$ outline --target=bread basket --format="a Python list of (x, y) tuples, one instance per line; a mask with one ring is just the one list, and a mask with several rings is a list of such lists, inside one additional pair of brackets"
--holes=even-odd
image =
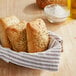
[(40, 69), (52, 71), (58, 71), (60, 59), (60, 57), (62, 49), (62, 41), (61, 37), (57, 36), (57, 35), (50, 31), (48, 32), (50, 37), (51, 35), (53, 40), (53, 41), (51, 45), (49, 43), (49, 48), (45, 51), (44, 52), (32, 53), (21, 52), (17, 52), (13, 51), (8, 48), (3, 48), (0, 44), (0, 58), (4, 60), (4, 61), (9, 63), (10, 62), (17, 65), (30, 68), (36, 69)]

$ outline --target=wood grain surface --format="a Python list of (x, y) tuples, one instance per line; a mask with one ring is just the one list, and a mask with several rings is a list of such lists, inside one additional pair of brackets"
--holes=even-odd
[(58, 34), (58, 35), (63, 37), (63, 49), (64, 51), (61, 56), (61, 59), (59, 67), (59, 71), (57, 72), (53, 72), (42, 70), (31, 69), (22, 67), (16, 65), (11, 63), (7, 63), (2, 60), (0, 60), (0, 76), (76, 76), (76, 20), (70, 19), (63, 23), (57, 24), (51, 24), (50, 21), (49, 23), (45, 17), (43, 10), (38, 8), (35, 3), (35, 0), (0, 0), (0, 17), (4, 17), (12, 15), (16, 15), (19, 19), (23, 20), (30, 21), (37, 18), (41, 18), (44, 19), (45, 23), (46, 21), (47, 27), (48, 29)]

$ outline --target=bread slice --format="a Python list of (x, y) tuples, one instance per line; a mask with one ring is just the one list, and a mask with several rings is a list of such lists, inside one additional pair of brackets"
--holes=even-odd
[(45, 24), (43, 20), (41, 19), (36, 19), (36, 20), (31, 22), (27, 24), (26, 30), (27, 34), (27, 40), (28, 44), (27, 42), (28, 46), (28, 52), (31, 53), (44, 51), (48, 48), (49, 40), (48, 32)]
[(18, 24), (20, 22), (18, 18), (14, 16), (9, 16), (11, 17), (0, 18), (0, 41), (3, 47), (10, 48), (11, 46), (8, 39), (6, 32), (6, 28), (9, 26), (16, 24)]
[(27, 22), (21, 21), (23, 22), (18, 23), (20, 24), (14, 25), (13, 25), (9, 27), (6, 29), (8, 37), (12, 46), (12, 49), (18, 52), (28, 51), (27, 50), (27, 43), (26, 32), (26, 28)]

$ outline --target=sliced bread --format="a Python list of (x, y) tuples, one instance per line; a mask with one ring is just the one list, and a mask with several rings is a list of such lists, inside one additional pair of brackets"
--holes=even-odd
[(0, 18), (0, 41), (3, 47), (10, 48), (11, 48), (11, 46), (8, 39), (6, 32), (6, 28), (9, 26), (16, 24), (18, 24), (20, 22), (18, 18), (14, 16), (9, 16), (11, 17)]
[(46, 50), (48, 48), (49, 40), (48, 32), (45, 24), (43, 20), (41, 19), (37, 19), (34, 21), (32, 21), (28, 23), (26, 29), (27, 35), (27, 39), (28, 51), (29, 53), (40, 52)]
[(12, 49), (15, 51), (20, 52), (27, 51), (27, 44), (26, 31), (26, 24), (28, 23), (23, 21), (18, 24), (16, 25), (13, 25), (9, 27), (6, 29), (8, 37), (12, 46)]

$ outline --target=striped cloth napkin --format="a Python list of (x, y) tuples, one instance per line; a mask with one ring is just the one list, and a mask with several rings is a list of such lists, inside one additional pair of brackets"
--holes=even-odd
[(0, 58), (7, 62), (11, 62), (11, 63), (26, 67), (32, 68), (35, 69), (40, 69), (52, 71), (58, 71), (59, 66), (60, 56), (62, 48), (62, 39), (58, 36), (52, 32), (49, 32), (49, 36), (52, 36), (53, 41), (52, 44), (49, 44), (49, 48), (45, 51), (44, 52), (32, 53), (21, 52), (17, 52), (13, 51), (8, 48), (3, 48), (0, 44)]

